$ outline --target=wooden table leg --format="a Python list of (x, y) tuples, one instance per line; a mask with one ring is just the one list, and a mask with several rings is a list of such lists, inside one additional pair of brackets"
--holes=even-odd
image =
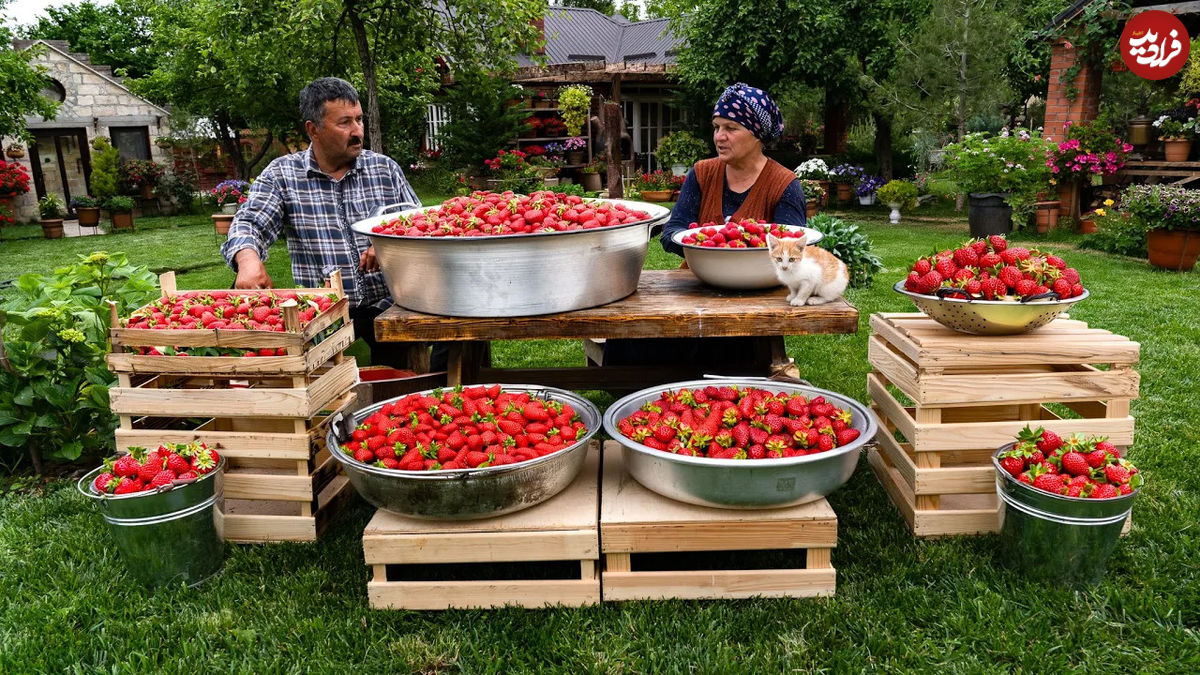
[(447, 385), (451, 387), (468, 384), (477, 384), (481, 368), (490, 366), (491, 360), (490, 341), (457, 341), (449, 343), (447, 371)]
[(784, 336), (770, 336), (765, 339), (769, 342), (770, 354), (769, 377), (801, 379), (801, 374), (793, 359), (787, 356)]
[(430, 356), (429, 343), (423, 342), (409, 342), (405, 343), (397, 343), (394, 348), (402, 352), (398, 368), (411, 370), (417, 373), (425, 373), (430, 371)]

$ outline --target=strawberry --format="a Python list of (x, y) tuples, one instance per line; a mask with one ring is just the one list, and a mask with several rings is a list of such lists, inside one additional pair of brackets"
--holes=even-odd
[(847, 428), (836, 432), (836, 440), (839, 447), (847, 445), (857, 439), (860, 435), (859, 429)]
[(119, 482), (114, 491), (114, 494), (131, 494), (142, 490), (141, 483), (129, 477), (122, 477)]
[(1090, 498), (1095, 499), (1103, 499), (1116, 497), (1120, 494), (1116, 486), (1108, 483), (1101, 483), (1096, 485), (1095, 489), (1091, 493)]
[(117, 477), (113, 473), (107, 472), (101, 472), (93, 482), (93, 487), (97, 493), (106, 494), (110, 492), (110, 483), (112, 488), (116, 487), (115, 481)]
[(953, 261), (961, 268), (977, 266), (979, 262), (979, 254), (972, 248), (963, 247), (954, 251), (953, 256)]
[(953, 260), (948, 258), (940, 258), (935, 265), (935, 269), (943, 279), (947, 279), (952, 278), (954, 274), (957, 270), (957, 266)]
[(1097, 441), (1094, 448), (1098, 451), (1103, 451), (1111, 455), (1116, 458), (1121, 458), (1121, 454), (1117, 447), (1111, 443), (1105, 440)]
[(1023, 276), (1018, 268), (1011, 265), (1009, 265), (999, 270), (997, 278), (1009, 288), (1014, 288), (1023, 278)]
[(134, 478), (138, 476), (140, 468), (140, 464), (131, 455), (125, 455), (116, 460), (113, 466), (113, 472), (116, 476), (124, 478)]
[(1033, 486), (1038, 489), (1056, 494), (1063, 494), (1065, 490), (1062, 480), (1057, 474), (1043, 473), (1034, 478), (1033, 482)]
[(919, 258), (914, 264), (912, 270), (914, 272), (919, 276), (923, 276), (932, 270), (932, 264), (927, 258)]
[(1093, 468), (1099, 468), (1103, 466), (1107, 460), (1109, 454), (1102, 450), (1095, 450), (1085, 455), (1088, 465)]
[(923, 294), (932, 294), (935, 290), (941, 286), (944, 278), (938, 271), (934, 270), (922, 276), (918, 283), (917, 292)]
[(663, 443), (667, 443), (675, 437), (677, 432), (676, 429), (662, 423), (653, 430), (653, 436)]
[(1057, 434), (1052, 431), (1046, 430), (1041, 430), (1040, 439), (1036, 443), (1037, 448), (1045, 453), (1050, 453), (1062, 447), (1063, 441)]
[(835, 446), (835, 439), (827, 434), (819, 434), (817, 441), (817, 450), (821, 452), (832, 450)]
[(1129, 470), (1120, 464), (1111, 464), (1104, 467), (1104, 475), (1109, 483), (1118, 484), (1123, 484), (1129, 482), (1130, 478)]
[(1007, 249), (1007, 242), (1004, 236), (1000, 235), (990, 235), (987, 240), (993, 252), (1000, 253)]
[(1000, 462), (1002, 468), (1014, 477), (1020, 476), (1025, 471), (1025, 463), (1021, 458), (1014, 456), (1005, 456)]
[(171, 482), (177, 478), (177, 474), (169, 469), (165, 469), (158, 472), (150, 482), (150, 489), (154, 489), (171, 484)]
[(1080, 453), (1071, 451), (1064, 454), (1061, 459), (1062, 468), (1073, 476), (1090, 475), (1090, 468), (1085, 457)]
[(178, 475), (187, 472), (191, 470), (191, 463), (183, 457), (177, 454), (170, 454), (166, 460), (166, 468)]
[(1017, 295), (1024, 297), (1034, 295), (1038, 285), (1032, 280), (1023, 278), (1015, 285), (1014, 290)]

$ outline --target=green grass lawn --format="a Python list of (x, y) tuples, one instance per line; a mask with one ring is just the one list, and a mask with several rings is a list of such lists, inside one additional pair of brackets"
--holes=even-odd
[[(915, 541), (864, 461), (848, 484), (829, 498), (839, 517), (837, 596), (829, 599), (710, 602), (639, 602), (579, 609), (413, 612), (369, 610), (360, 535), (372, 512), (361, 501), (333, 522), (327, 537), (317, 544), (233, 546), (223, 572), (196, 590), (169, 587), (149, 594), (123, 573), (100, 515), (65, 479), (0, 499), (0, 672), (299, 672), (303, 671), (512, 673), (517, 672), (658, 673), (932, 671), (959, 672), (1195, 672), (1200, 669), (1200, 476), (1200, 275), (1154, 271), (1143, 261), (1072, 249), (1072, 236), (1055, 244), (1081, 272), (1092, 294), (1071, 315), (1141, 343), (1141, 398), (1133, 403), (1138, 439), (1130, 455), (1149, 479), (1134, 511), (1133, 532), (1117, 547), (1102, 585), (1084, 592), (1058, 588), (1053, 568), (1037, 576), (1019, 575), (997, 566), (995, 536)], [(877, 311), (913, 311), (911, 304), (889, 288), (916, 254), (966, 239), (965, 221), (887, 223), (882, 210), (847, 211), (864, 225), (886, 267), (871, 289), (852, 289), (847, 297), (862, 313), (856, 335), (788, 338), (788, 350), (813, 384), (866, 400), (868, 316)], [(217, 242), (206, 223), (183, 220), (140, 232), (79, 241), (6, 243), (5, 279), (25, 271), (42, 271), (92, 249), (126, 250), (136, 261), (159, 268), (215, 261)], [(495, 354), (503, 366), (582, 364), (578, 343), (504, 343)], [(180, 287), (224, 287), (233, 280), (229, 271), (216, 265), (183, 273)], [(646, 267), (674, 267), (679, 262), (654, 243)], [(285, 252), (278, 249), (270, 265), (278, 284), (286, 283)]]

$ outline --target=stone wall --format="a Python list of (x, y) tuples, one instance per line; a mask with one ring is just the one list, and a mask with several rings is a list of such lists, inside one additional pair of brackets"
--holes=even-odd
[[(66, 92), (55, 119), (47, 121), (35, 116), (25, 118), (30, 132), (55, 129), (84, 129), (89, 143), (98, 136), (109, 136), (110, 128), (116, 126), (147, 127), (150, 139), (151, 160), (170, 166), (172, 160), (170, 150), (157, 147), (154, 140), (169, 133), (169, 112), (133, 94), (111, 72), (111, 68), (92, 64), (85, 54), (70, 54), (65, 41), (47, 40), (47, 47), (31, 61), (46, 68), (47, 75), (58, 81)], [(18, 220), (36, 220), (38, 216), (35, 191), (31, 182), (31, 191), (15, 200), (14, 207)], [(26, 147), (26, 157), (14, 161), (22, 162), (31, 175), (30, 152)], [(28, 48), (34, 41), (21, 40), (13, 43), (16, 49)], [(2, 144), (6, 148), (15, 143), (17, 139), (5, 138)]]

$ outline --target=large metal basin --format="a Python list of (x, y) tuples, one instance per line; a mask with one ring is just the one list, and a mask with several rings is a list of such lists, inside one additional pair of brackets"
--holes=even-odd
[(352, 429), (384, 405), (404, 397), (388, 399), (354, 413), (352, 417), (336, 416), (325, 439), (331, 453), (343, 466), (352, 485), (371, 505), (408, 517), (435, 520), (463, 520), (498, 516), (534, 506), (556, 495), (572, 483), (584, 464), (589, 441), (600, 429), (600, 412), (593, 404), (569, 391), (535, 385), (503, 385), (506, 391), (522, 392), (571, 404), (589, 430), (587, 434), (563, 450), (521, 463), (475, 469), (432, 471), (401, 471), (384, 469), (359, 462), (341, 451), (340, 444), (348, 438)]
[[(370, 237), (393, 300), (401, 306), (424, 313), (466, 317), (504, 317), (537, 315), (569, 311), (607, 304), (632, 294), (636, 289), (648, 247), (650, 226), (669, 217), (670, 210), (650, 203), (622, 200), (597, 200), (621, 204), (651, 214), (647, 220), (611, 227), (564, 232), (478, 237), (415, 237), (375, 234), (370, 229), (386, 218), (383, 214), (352, 224), (352, 230)], [(390, 213), (387, 218), (415, 214), (437, 206)]]
[[(702, 281), (715, 287), (738, 290), (746, 290), (772, 288), (781, 285), (774, 268), (768, 248), (731, 248), (705, 247), (681, 242), (684, 237), (702, 228), (692, 228), (672, 234), (672, 241), (684, 249), (684, 256), (690, 270)], [(805, 232), (807, 245), (813, 245), (825, 236), (819, 231), (808, 227), (781, 225), (785, 229)]]
[(1090, 293), (1085, 289), (1082, 295), (1063, 300), (1055, 299), (1041, 299), (1028, 302), (968, 299), (956, 296), (940, 297), (915, 293), (904, 288), (904, 280), (894, 284), (894, 290), (911, 298), (917, 308), (931, 318), (952, 330), (975, 335), (1012, 335), (1033, 331), (1048, 324), (1074, 304), (1089, 297)]
[(840, 408), (850, 410), (853, 418), (852, 427), (860, 430), (860, 436), (852, 443), (824, 453), (790, 458), (751, 460), (727, 460), (683, 456), (654, 449), (626, 438), (617, 429), (617, 422), (636, 411), (648, 400), (656, 400), (663, 391), (717, 385), (715, 380), (684, 381), (642, 390), (621, 399), (608, 408), (604, 416), (605, 431), (622, 445), (623, 461), (630, 474), (645, 487), (671, 499), (704, 506), (735, 509), (752, 509), (784, 507), (815, 501), (831, 493), (847, 481), (855, 470), (861, 449), (874, 438), (877, 428), (874, 418), (863, 405), (842, 395), (808, 386), (753, 378), (720, 378), (719, 385), (751, 386), (773, 392), (799, 393), (807, 397), (823, 396)]

